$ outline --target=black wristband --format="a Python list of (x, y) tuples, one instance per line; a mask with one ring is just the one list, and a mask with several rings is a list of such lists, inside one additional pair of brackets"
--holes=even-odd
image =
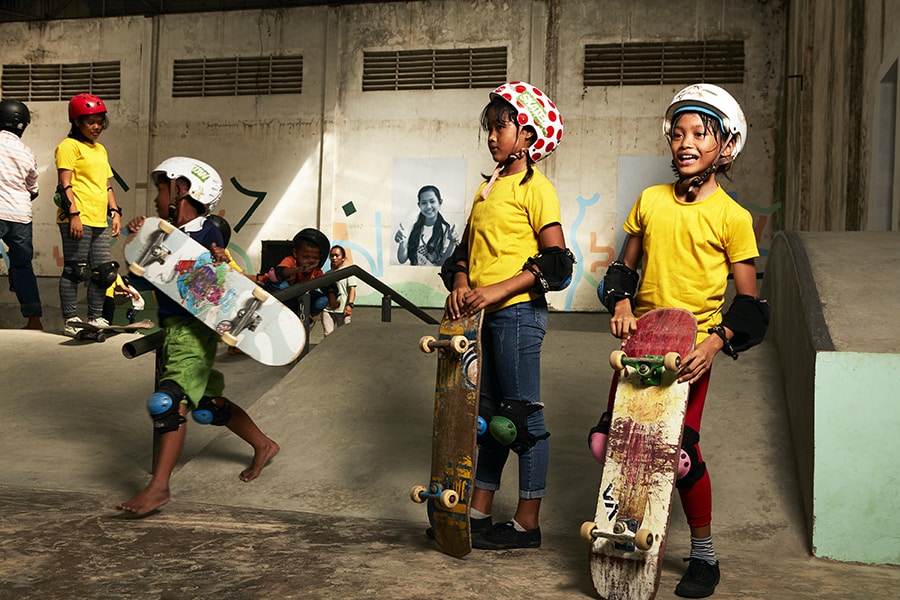
[(75, 211), (77, 212), (73, 212), (67, 213), (68, 218), (69, 217), (80, 216), (81, 212), (79, 211)]
[(108, 209), (108, 213), (107, 213), (110, 217), (113, 213), (117, 213), (120, 217), (122, 216), (122, 212), (121, 208), (117, 207), (113, 208), (114, 207), (109, 207)]
[(728, 339), (725, 329), (722, 325), (717, 325), (707, 330), (709, 334), (715, 334), (722, 340), (723, 344), (722, 351), (727, 355), (733, 358), (733, 360), (738, 360), (738, 354), (734, 349), (731, 343)]

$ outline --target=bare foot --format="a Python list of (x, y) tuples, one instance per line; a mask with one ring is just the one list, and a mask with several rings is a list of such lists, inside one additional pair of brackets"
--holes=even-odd
[(268, 442), (263, 446), (256, 449), (253, 460), (250, 466), (240, 473), (240, 479), (245, 482), (251, 481), (257, 478), (262, 470), (273, 457), (277, 455), (280, 450), (279, 445), (270, 439), (266, 438)]
[(21, 329), (32, 330), (43, 330), (41, 321), (39, 317), (29, 317), (26, 325)]
[(119, 504), (116, 508), (133, 514), (137, 516), (145, 515), (161, 507), (169, 502), (170, 498), (169, 490), (157, 491), (146, 489), (125, 503)]

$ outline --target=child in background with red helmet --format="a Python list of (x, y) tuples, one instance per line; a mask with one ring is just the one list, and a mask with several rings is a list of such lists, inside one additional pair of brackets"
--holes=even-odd
[[(477, 193), (461, 243), (443, 266), (441, 274), (450, 293), (445, 306), (446, 313), (453, 318), (486, 310), (482, 321), (482, 361), (479, 415), (490, 427), (480, 438), (474, 490), (471, 500), (472, 545), (481, 549), (538, 548), (541, 544), (539, 510), (546, 491), (549, 445), (540, 396), (540, 353), (549, 314), (545, 293), (566, 288), (571, 278), (574, 259), (565, 246), (559, 200), (552, 184), (534, 165), (554, 150), (562, 137), (562, 120), (554, 104), (540, 90), (525, 82), (512, 82), (496, 88), (481, 115), (481, 126), (487, 134), (487, 147), (497, 167)], [(519, 500), (513, 519), (493, 525), (491, 514), (493, 499), (511, 450), (519, 456)], [(513, 435), (508, 436), (500, 425), (513, 424)]]
[[(677, 182), (646, 188), (637, 200), (623, 226), (628, 236), (621, 258), (611, 265), (597, 292), (611, 314), (611, 333), (625, 342), (636, 330), (638, 317), (655, 308), (674, 307), (689, 309), (699, 321), (696, 348), (683, 358), (678, 380), (690, 384), (682, 448), (682, 463), (676, 483), (691, 533), (690, 565), (675, 590), (676, 595), (695, 598), (712, 596), (720, 578), (719, 564), (712, 544), (711, 527), (712, 494), (709, 474), (699, 449), (701, 419), (714, 357), (721, 350), (732, 357), (762, 341), (768, 322), (769, 306), (758, 297), (754, 258), (758, 256), (751, 215), (718, 186), (717, 175), (725, 174), (744, 146), (748, 127), (739, 103), (724, 89), (709, 84), (696, 84), (679, 91), (670, 103), (663, 122), (663, 131), (669, 145)], [(603, 465), (617, 377), (613, 379), (607, 411), (589, 434), (592, 455)], [(726, 312), (723, 307), (729, 271), (733, 272), (737, 296)]]
[(121, 210), (118, 206), (112, 186), (112, 172), (106, 149), (97, 140), (109, 124), (106, 105), (99, 97), (88, 94), (78, 94), (70, 100), (68, 109), (71, 128), (67, 138), (56, 147), (55, 156), (58, 180), (59, 209), (57, 213), (57, 222), (60, 230), (64, 267), (59, 285), (62, 314), (65, 321), (64, 333), (73, 337), (78, 331), (71, 323), (81, 321), (77, 314), (77, 288), (80, 283), (86, 283), (88, 304), (87, 321), (95, 325), (108, 325), (102, 314), (106, 290), (115, 282), (119, 265), (110, 258), (110, 238), (118, 236), (121, 228)]

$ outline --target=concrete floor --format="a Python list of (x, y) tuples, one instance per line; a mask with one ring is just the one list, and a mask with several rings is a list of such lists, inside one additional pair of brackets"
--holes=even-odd
[[(380, 323), (375, 310), (360, 310), (354, 323), (323, 342), (320, 328), (314, 331), (312, 352), (293, 368), (264, 367), (244, 357), (220, 354), (219, 366), (226, 374), (228, 396), (246, 409), (283, 449), (255, 482), (243, 483), (236, 476), (250, 461), (249, 447), (226, 431), (189, 422), (188, 440), (169, 504), (145, 519), (123, 519), (113, 507), (144, 487), (151, 463), (151, 434), (144, 404), (152, 389), (153, 357), (125, 360), (120, 352), (124, 334), (103, 344), (79, 345), (55, 333), (0, 330), (0, 377), (5, 383), (0, 405), (5, 420), (0, 449), (0, 599), (133, 599), (416, 598), (436, 595), (469, 598), (594, 598), (585, 545), (578, 537), (580, 522), (593, 517), (599, 473), (585, 446), (586, 435), (604, 405), (610, 378), (607, 357), (615, 342), (606, 332), (605, 315), (552, 315), (543, 353), (543, 388), (552, 449), (549, 493), (542, 510), (543, 546), (538, 550), (474, 552), (461, 561), (445, 555), (423, 535), (427, 522), (424, 508), (408, 501), (409, 487), (428, 481), (434, 360), (416, 349), (418, 337), (436, 330), (395, 309), (393, 323)], [(704, 455), (713, 478), (715, 544), (723, 567), (716, 598), (868, 599), (897, 597), (900, 568), (836, 563), (810, 557), (774, 349), (767, 342), (736, 361), (717, 359), (702, 431)], [(658, 599), (671, 599), (689, 549), (688, 531), (676, 501)], [(495, 506), (495, 520), (509, 518), (516, 502), (514, 458)], [(9, 292), (0, 288), (0, 326), (19, 327), (19, 315)], [(48, 306), (45, 326), (59, 327)], [(47, 303), (54, 282), (41, 281)]]

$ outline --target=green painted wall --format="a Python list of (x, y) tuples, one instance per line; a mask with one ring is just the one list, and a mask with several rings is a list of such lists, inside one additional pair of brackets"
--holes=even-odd
[(900, 514), (900, 468), (898, 462), (900, 431), (900, 355), (847, 352), (821, 352), (817, 354), (815, 382), (815, 431), (813, 551), (815, 555), (845, 561), (885, 564), (900, 564), (900, 522), (895, 517)]

